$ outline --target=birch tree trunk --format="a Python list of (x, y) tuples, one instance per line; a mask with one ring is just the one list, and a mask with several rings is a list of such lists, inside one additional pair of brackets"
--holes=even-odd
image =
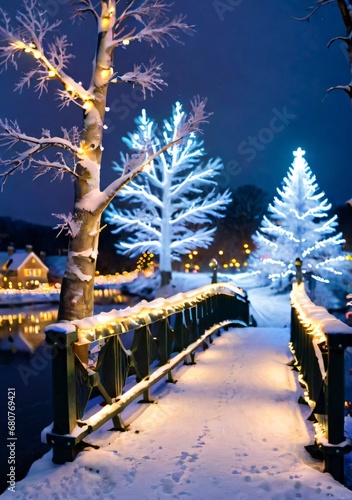
[[(81, 153), (76, 171), (78, 175), (75, 180), (74, 191), (74, 206), (73, 221), (77, 231), (71, 235), (69, 242), (67, 263), (61, 290), (58, 320), (67, 320), (80, 319), (93, 315), (94, 309), (94, 281), (97, 261), (101, 214), (106, 205), (96, 206), (92, 202), (100, 193), (100, 177), (102, 150), (102, 137), (108, 87), (113, 65), (112, 31), (115, 21), (115, 1), (106, 0), (102, 1), (102, 10), (100, 21), (98, 43), (92, 83), (93, 90), (92, 94), (94, 98), (85, 104), (85, 112), (84, 125), (81, 137)], [(102, 22), (109, 18), (109, 24)]]

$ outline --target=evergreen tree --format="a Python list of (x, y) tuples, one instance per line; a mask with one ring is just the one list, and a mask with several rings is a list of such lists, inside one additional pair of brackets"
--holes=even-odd
[[(204, 165), (199, 162), (205, 153), (198, 138), (192, 133), (188, 140), (174, 146), (153, 160), (144, 171), (120, 191), (117, 199), (129, 200), (131, 207), (124, 210), (111, 206), (106, 212), (106, 222), (116, 226), (114, 233), (126, 232), (130, 234), (127, 240), (116, 243), (117, 249), (134, 257), (149, 250), (159, 257), (159, 263), (164, 285), (171, 277), (172, 267), (171, 262), (199, 247), (206, 248), (211, 244), (216, 227), (209, 227), (211, 219), (223, 217), (226, 206), (231, 200), (229, 191), (221, 194), (217, 191), (215, 178), (223, 167), (220, 159), (211, 159)], [(157, 130), (144, 111), (137, 121), (137, 131), (123, 140), (133, 152), (148, 151), (151, 155), (164, 144), (171, 142), (180, 126), (187, 119), (180, 103), (176, 103), (171, 120), (165, 120), (162, 130)], [(123, 168), (116, 163), (114, 169), (119, 172)], [(122, 164), (126, 164), (126, 157), (121, 155)]]
[(303, 261), (302, 271), (305, 278), (313, 290), (315, 281), (326, 283), (336, 282), (337, 277), (341, 281), (346, 259), (341, 246), (345, 243), (341, 233), (336, 233), (337, 215), (329, 218), (328, 213), (331, 207), (323, 192), (319, 192), (315, 176), (304, 158), (305, 151), (299, 148), (293, 153), (294, 160), (281, 189), (277, 189), (278, 194), (268, 208), (268, 215), (264, 216), (260, 227), (253, 238), (257, 247), (250, 260), (251, 267), (258, 270), (263, 277), (278, 282), (278, 288), (286, 288), (295, 272), (295, 262), (298, 257)]

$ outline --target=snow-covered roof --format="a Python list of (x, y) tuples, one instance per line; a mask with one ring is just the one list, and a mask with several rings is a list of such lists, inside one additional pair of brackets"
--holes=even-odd
[[(48, 270), (47, 266), (43, 262), (34, 252), (27, 253), (26, 251), (17, 251), (10, 255), (6, 252), (6, 257), (4, 260), (0, 260), (1, 267), (6, 266), (6, 270), (12, 271), (17, 270), (24, 266), (30, 259), (34, 258), (38, 262), (46, 269)], [(1, 259), (1, 254), (0, 257)]]

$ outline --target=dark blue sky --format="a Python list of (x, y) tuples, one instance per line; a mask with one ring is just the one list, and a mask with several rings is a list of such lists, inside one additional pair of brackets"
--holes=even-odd
[[(163, 50), (139, 43), (115, 54), (116, 69), (128, 70), (134, 62), (147, 61), (152, 55), (163, 63), (168, 87), (143, 101), (138, 90), (125, 86), (112, 87), (109, 93), (109, 128), (105, 135), (102, 186), (112, 178), (111, 163), (123, 147), (120, 137), (133, 129), (133, 121), (143, 106), (155, 118), (161, 120), (170, 115), (172, 104), (178, 99), (187, 107), (190, 99), (197, 94), (208, 98), (208, 109), (213, 112), (209, 124), (204, 127), (204, 145), (210, 156), (220, 156), (225, 164), (225, 172), (219, 183), (224, 187), (251, 183), (265, 189), (272, 198), (292, 162), (292, 151), (300, 146), (307, 151), (306, 158), (317, 177), (318, 184), (334, 205), (340, 205), (352, 197), (351, 172), (352, 144), (348, 137), (351, 109), (347, 96), (338, 91), (326, 96), (326, 89), (336, 84), (345, 84), (351, 79), (343, 47), (339, 41), (328, 50), (326, 45), (330, 38), (345, 33), (336, 5), (329, 5), (308, 23), (294, 21), (291, 17), (302, 15), (311, 2), (299, 0), (264, 2), (260, 0), (178, 0), (171, 10), (187, 15), (187, 22), (196, 26), (194, 36), (182, 36), (184, 45), (172, 43)], [(51, 182), (48, 176), (32, 182), (31, 172), (10, 177), (0, 197), (0, 214), (51, 225), (57, 223), (52, 214), (72, 211), (72, 185), (69, 181)], [(19, 94), (12, 91), (18, 75), (12, 69), (0, 75), (0, 118), (17, 119), (27, 133), (39, 133), (42, 127), (59, 131), (61, 126), (82, 125), (80, 109), (57, 111), (54, 92), (41, 99), (31, 89)], [(87, 83), (94, 51), (95, 35), (93, 22), (81, 26), (65, 24), (76, 55), (71, 72), (78, 79)], [(68, 4), (65, 0), (50, 0), (52, 18), (67, 14)], [(2, 0), (1, 6), (10, 12), (21, 3), (17, 1)]]

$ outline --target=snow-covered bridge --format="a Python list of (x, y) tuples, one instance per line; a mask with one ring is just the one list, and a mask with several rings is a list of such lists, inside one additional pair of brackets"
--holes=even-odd
[[(341, 500), (351, 498), (352, 493), (327, 474), (322, 474), (322, 463), (311, 458), (303, 446), (314, 443), (313, 428), (306, 420), (310, 413), (309, 407), (297, 404), (298, 397), (303, 394), (296, 375), (287, 364), (292, 358), (288, 345), (290, 338), (290, 307), (287, 295), (265, 296), (266, 289), (262, 289), (259, 296), (255, 290), (249, 290), (249, 295), (259, 327), (233, 328), (216, 338), (210, 348), (196, 355), (196, 365), (186, 366), (182, 365), (173, 372), (178, 384), (167, 384), (160, 380), (151, 390), (151, 395), (157, 404), (139, 405), (134, 401), (124, 412), (123, 417), (130, 430), (124, 433), (111, 432), (111, 421), (84, 439), (94, 446), (79, 454), (74, 462), (55, 466), (49, 453), (33, 466), (27, 477), (16, 488), (16, 498), (95, 498), (98, 494), (104, 498), (135, 499), (153, 499), (190, 497), (197, 499), (304, 499), (333, 497)], [(273, 320), (270, 327), (266, 318)]]

